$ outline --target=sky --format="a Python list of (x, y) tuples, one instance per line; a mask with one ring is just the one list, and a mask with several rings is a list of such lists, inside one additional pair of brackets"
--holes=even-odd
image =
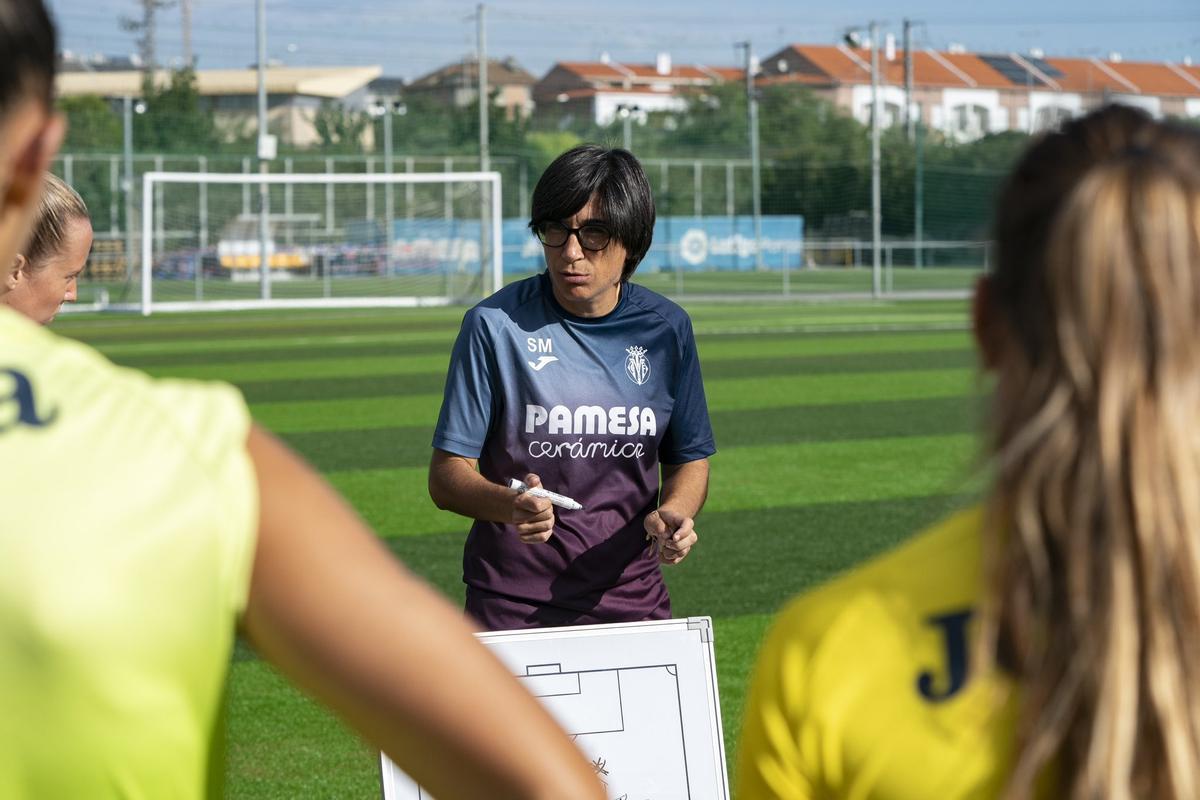
[[(674, 64), (740, 65), (736, 42), (751, 41), (755, 54), (763, 58), (791, 43), (824, 44), (839, 42), (847, 29), (877, 21), (900, 40), (904, 18), (914, 20), (914, 44), (943, 50), (956, 43), (976, 52), (1043, 51), (1047, 56), (1107, 56), (1115, 51), (1128, 61), (1200, 61), (1200, 0), (910, 0), (904, 3), (879, 0), (837, 0), (831, 3), (767, 0), (737, 3), (724, 0), (605, 0), (597, 3), (496, 0), (485, 4), (487, 52), (493, 58), (511, 57), (539, 78), (557, 61), (595, 61), (604, 53), (626, 63), (653, 63), (658, 52), (670, 53)], [(267, 58), (292, 66), (381, 65), (385, 76), (411, 80), (476, 51), (476, 3), (453, 0), (266, 0)], [(254, 0), (191, 0), (193, 48), (199, 68), (248, 67), (257, 59)], [(62, 48), (81, 54), (127, 55), (136, 52), (135, 34), (122, 30), (121, 18), (141, 19), (142, 0), (47, 0), (61, 31)], [(179, 0), (157, 12), (159, 63), (177, 62), (183, 52)]]

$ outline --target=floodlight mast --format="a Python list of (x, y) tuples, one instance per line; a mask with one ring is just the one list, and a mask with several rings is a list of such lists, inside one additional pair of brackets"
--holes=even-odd
[(748, 40), (737, 45), (744, 49), (744, 64), (748, 109), (748, 119), (750, 154), (751, 158), (753, 219), (755, 243), (755, 269), (761, 271), (764, 267), (762, 252), (761, 215), (761, 166), (760, 161), (757, 92), (754, 82), (757, 64), (753, 51), (751, 42)]

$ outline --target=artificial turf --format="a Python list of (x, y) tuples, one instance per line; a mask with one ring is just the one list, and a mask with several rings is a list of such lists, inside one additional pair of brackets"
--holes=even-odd
[[(734, 769), (745, 682), (770, 617), (788, 597), (904, 539), (970, 497), (981, 393), (962, 300), (899, 303), (754, 303), (686, 304), (693, 319), (719, 453), (712, 459), (711, 498), (696, 523), (701, 540), (686, 562), (666, 570), (676, 616), (713, 616), (727, 758)], [(449, 353), (464, 309), (256, 312), (131, 317), (70, 314), (54, 325), (59, 332), (93, 344), (113, 360), (157, 375), (229, 380), (241, 387), (256, 417), (317, 466), (347, 497), (409, 567), (433, 583), (455, 603), (461, 602), (461, 544), (470, 521), (435, 509), (425, 491), (425, 469)], [(234, 798), (379, 797), (378, 758), (326, 712), (291, 688), (242, 644), (233, 658), (228, 697), (227, 796)]]

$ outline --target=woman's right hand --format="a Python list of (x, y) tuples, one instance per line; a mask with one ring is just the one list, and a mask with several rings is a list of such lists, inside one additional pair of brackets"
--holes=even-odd
[[(522, 542), (529, 544), (543, 544), (551, 538), (555, 521), (553, 507), (549, 500), (532, 496), (526, 492), (521, 492), (514, 495), (511, 522), (516, 528)], [(530, 488), (538, 488), (542, 486), (539, 476), (531, 473), (525, 476), (523, 482)]]

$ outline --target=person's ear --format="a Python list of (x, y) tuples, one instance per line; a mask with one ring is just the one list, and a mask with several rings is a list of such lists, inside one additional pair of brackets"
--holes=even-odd
[(972, 300), (972, 328), (975, 341), (979, 351), (982, 365), (987, 372), (993, 370), (1000, 361), (1003, 344), (1000, 315), (995, 305), (995, 286), (986, 274), (977, 279)]
[(25, 256), (18, 254), (14, 260), (11, 267), (2, 274), (2, 284), (5, 291), (11, 291), (17, 288), (20, 284), (22, 280), (27, 260)]
[(28, 99), (10, 111), (0, 131), (0, 265), (7, 266), (24, 245), (30, 235), (47, 168), (62, 141), (65, 130), (65, 120), (61, 115), (49, 113), (41, 102)]
[(15, 143), (16, 147), (7, 184), (0, 199), (0, 213), (5, 213), (13, 208), (24, 207), (40, 198), (45, 174), (65, 135), (65, 118), (56, 113), (45, 116), (42, 122), (23, 143), (18, 139)]

